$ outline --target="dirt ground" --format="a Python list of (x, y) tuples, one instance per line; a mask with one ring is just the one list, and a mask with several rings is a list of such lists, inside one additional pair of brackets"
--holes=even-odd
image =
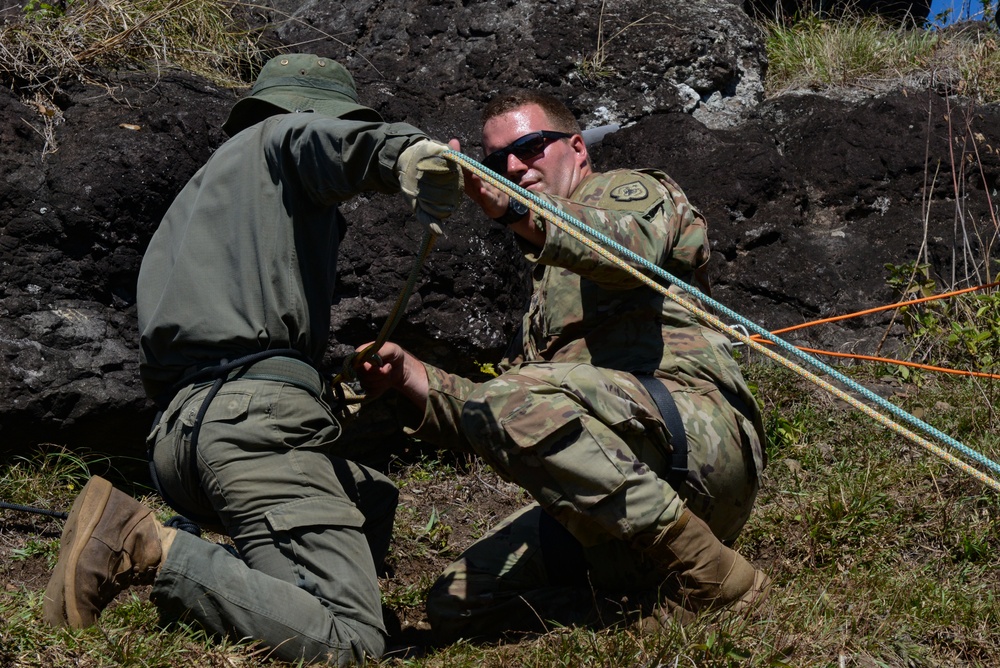
[(478, 462), (461, 458), (435, 469), (425, 464), (408, 465), (392, 476), (400, 483), (400, 497), (396, 520), (396, 528), (388, 560), (388, 575), (380, 581), (387, 604), (387, 623), (391, 635), (389, 656), (415, 653), (432, 642), (420, 592), (424, 592), (450, 562), (484, 533), (508, 515), (528, 503), (531, 499), (517, 486), (502, 480), (489, 468)]
[[(444, 459), (424, 460), (412, 463), (396, 459), (389, 464), (389, 473), (401, 488), (395, 533), (387, 562), (387, 572), (380, 580), (384, 598), (386, 623), (391, 635), (388, 657), (420, 655), (432, 642), (423, 604), (423, 595), (439, 573), (469, 545), (507, 515), (526, 504), (528, 499), (518, 487), (501, 480), (487, 467), (463, 456), (453, 457), (445, 455)], [(25, 590), (42, 591), (51, 573), (40, 545), (60, 538), (63, 520), (20, 511), (0, 509), (0, 580), (8, 592)], [(149, 587), (132, 590), (144, 599), (148, 598)], [(209, 539), (226, 542), (221, 536), (207, 535)]]
[(34, 516), (11, 510), (0, 510), (0, 577), (7, 591), (17, 591), (23, 588), (31, 590), (45, 588), (50, 572), (44, 556), (39, 555), (23, 558), (17, 556), (27, 550), (30, 541), (43, 541), (59, 537), (63, 521), (54, 519), (34, 519)]

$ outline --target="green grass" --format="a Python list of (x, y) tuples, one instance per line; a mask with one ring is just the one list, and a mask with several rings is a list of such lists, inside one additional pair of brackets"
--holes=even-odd
[(962, 32), (935, 31), (890, 24), (876, 17), (845, 17), (835, 20), (807, 15), (794, 22), (766, 22), (761, 25), (766, 37), (768, 68), (765, 84), (768, 94), (773, 95), (796, 89), (830, 90), (839, 89), (876, 90), (921, 82), (925, 85), (947, 84), (952, 92), (984, 102), (1000, 101), (1000, 58), (997, 35), (985, 23), (981, 29)]
[[(774, 444), (756, 508), (736, 548), (772, 575), (775, 590), (759, 612), (748, 619), (705, 616), (683, 629), (671, 624), (657, 630), (635, 626), (616, 630), (562, 629), (516, 641), (432, 648), (422, 657), (382, 659), (385, 666), (636, 666), (989, 665), (1000, 652), (1000, 535), (1000, 503), (995, 492), (919, 447), (882, 428), (786, 370), (754, 357), (743, 365), (763, 400), (771, 431), (781, 418), (797, 428)], [(102, 617), (100, 628), (77, 632), (51, 630), (40, 623), (40, 590), (8, 586), (0, 595), (0, 665), (144, 665), (265, 665), (264, 656), (250, 647), (210, 640), (192, 628), (159, 628), (150, 603), (130, 597)], [(985, 403), (996, 399), (997, 383), (938, 376), (927, 376), (920, 388), (887, 375), (879, 364), (843, 369), (864, 385), (878, 384), (884, 395), (908, 410), (923, 409), (924, 419), (991, 458), (1000, 457), (1000, 442)], [(460, 546), (450, 544), (443, 529), (456, 519), (437, 501), (423, 502), (425, 495), (463, 489), (486, 472), (423, 460), (398, 472), (408, 499), (401, 505), (393, 551), (396, 562), (448, 561)], [(0, 496), (16, 494), (21, 502), (68, 503), (83, 474), (57, 457), (30, 462), (16, 461), (4, 468)], [(404, 615), (418, 612), (433, 576), (426, 571), (393, 577), (384, 586), (386, 605)], [(23, 536), (27, 559), (45, 560), (38, 536)]]
[(44, 452), (32, 457), (17, 456), (12, 458), (4, 467), (0, 473), (0, 490), (3, 494), (2, 498), (9, 503), (25, 505), (33, 504), (53, 509), (63, 505), (76, 494), (91, 475), (90, 465), (107, 462), (106, 458), (89, 458), (61, 449), (56, 449), (50, 452)]
[(830, 88), (858, 85), (878, 79), (898, 79), (903, 75), (925, 67), (938, 42), (935, 33), (890, 25), (876, 17), (847, 18), (838, 20), (824, 20), (816, 16), (808, 16), (789, 25), (775, 21), (764, 25), (768, 58), (767, 88), (772, 92), (798, 87)]

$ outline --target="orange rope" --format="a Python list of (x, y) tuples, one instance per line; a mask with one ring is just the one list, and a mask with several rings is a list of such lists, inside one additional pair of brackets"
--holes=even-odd
[[(864, 315), (945, 298), (998, 286), (1000, 281), (926, 297), (905, 301), (864, 310), (845, 315), (830, 317), (772, 331), (774, 335), (818, 325), (847, 319)], [(1000, 379), (1000, 375), (982, 372), (959, 370), (912, 362), (866, 355), (819, 350), (800, 346), (794, 346), (798, 349), (808, 353), (892, 364), (951, 374), (996, 379)], [(748, 337), (762, 343), (772, 344), (759, 334), (755, 334)]]
[[(852, 318), (860, 316), (940, 299), (998, 286), (1000, 281), (950, 292), (872, 308), (852, 313), (813, 321), (772, 331), (774, 335), (818, 325)], [(764, 340), (759, 334), (753, 334), (750, 338), (759, 341)]]
[[(794, 346), (798, 349), (809, 353), (837, 357), (856, 359), (875, 362), (879, 362), (933, 371), (957, 375), (961, 375), (996, 379), (1000, 379), (1000, 375), (991, 373), (959, 370), (901, 360), (858, 354), (827, 351), (799, 346)], [(772, 343), (766, 340), (761, 343)]]

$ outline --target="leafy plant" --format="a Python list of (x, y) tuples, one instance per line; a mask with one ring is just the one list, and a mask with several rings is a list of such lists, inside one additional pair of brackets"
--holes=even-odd
[(45, 540), (29, 539), (23, 548), (18, 548), (11, 550), (10, 557), (13, 561), (25, 561), (35, 557), (40, 557), (45, 559), (48, 567), (53, 568), (57, 562), (59, 549), (59, 540)]
[(790, 417), (777, 411), (773, 411), (766, 420), (765, 426), (769, 449), (768, 454), (771, 459), (775, 458), (782, 452), (798, 444), (806, 432), (805, 417), (799, 413)]
[(426, 524), (423, 529), (422, 539), (426, 541), (436, 549), (443, 549), (447, 547), (448, 541), (448, 536), (452, 533), (452, 528), (442, 521), (441, 517), (436, 507), (432, 507), (430, 515)]
[(491, 377), (497, 377), (500, 375), (496, 368), (494, 364), (490, 362), (476, 362), (479, 372), (486, 376)]
[[(908, 357), (924, 360), (939, 366), (987, 372), (992, 372), (1000, 359), (1000, 293), (993, 292), (965, 293), (920, 304), (900, 307), (899, 312), (908, 331), (907, 343), (911, 351)], [(889, 275), (886, 282), (899, 294), (901, 300), (932, 296), (940, 292), (936, 281), (930, 276), (930, 265), (909, 263), (901, 265), (886, 264)], [(913, 380), (918, 372), (905, 366), (896, 366), (891, 371), (904, 380)]]
[(49, 3), (38, 0), (30, 0), (23, 6), (23, 11), (25, 15), (31, 18), (55, 18), (63, 16), (66, 13), (68, 5), (72, 4), (72, 0), (62, 0), (55, 3)]

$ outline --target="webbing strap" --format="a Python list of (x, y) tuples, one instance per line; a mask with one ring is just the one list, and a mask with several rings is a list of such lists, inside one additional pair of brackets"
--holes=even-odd
[(667, 481), (675, 490), (679, 490), (681, 484), (687, 479), (688, 445), (683, 421), (671, 394), (661, 381), (651, 375), (637, 375), (636, 378), (640, 381), (652, 398), (658, 409), (670, 434), (671, 454), (671, 467), (666, 477)]
[(316, 397), (322, 397), (324, 393), (324, 382), (320, 372), (314, 366), (303, 360), (284, 356), (275, 356), (258, 362), (230, 373), (227, 379), (258, 380), (273, 381), (287, 383), (304, 390)]

